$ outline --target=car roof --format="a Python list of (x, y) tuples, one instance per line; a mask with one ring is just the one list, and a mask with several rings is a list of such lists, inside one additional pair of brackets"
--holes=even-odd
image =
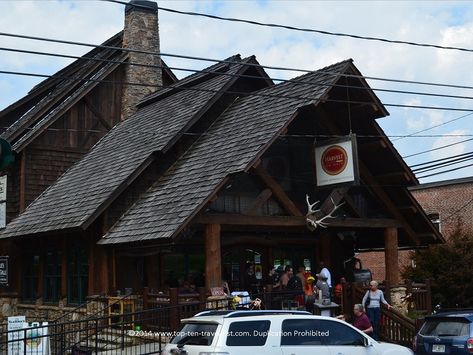
[(431, 320), (442, 318), (450, 319), (448, 318), (462, 318), (467, 320), (471, 322), (473, 322), (473, 310), (469, 309), (467, 310), (451, 310), (441, 311), (435, 314), (426, 317), (426, 320), (433, 319)]
[(265, 319), (287, 319), (306, 318), (308, 317), (313, 318), (326, 319), (338, 321), (339, 320), (329, 317), (317, 316), (305, 311), (275, 311), (271, 310), (261, 311), (247, 310), (249, 311), (207, 311), (201, 312), (190, 318), (182, 319), (180, 323), (217, 323), (222, 324), (225, 319), (236, 319), (241, 318), (250, 319), (263, 317)]

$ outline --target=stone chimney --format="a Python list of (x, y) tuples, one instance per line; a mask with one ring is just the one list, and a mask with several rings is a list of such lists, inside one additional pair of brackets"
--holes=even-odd
[(142, 53), (130, 52), (128, 62), (133, 63), (144, 64), (158, 66), (157, 68), (146, 67), (126, 64), (124, 82), (149, 84), (154, 86), (129, 85), (124, 84), (122, 96), (122, 101), (121, 120), (125, 119), (136, 112), (136, 104), (145, 96), (160, 88), (155, 85), (162, 85), (162, 79), (161, 60), (159, 55), (160, 47), (158, 21), (158, 11), (156, 2), (140, 0), (133, 0), (125, 7), (125, 22), (123, 34), (123, 48), (153, 52), (155, 55)]

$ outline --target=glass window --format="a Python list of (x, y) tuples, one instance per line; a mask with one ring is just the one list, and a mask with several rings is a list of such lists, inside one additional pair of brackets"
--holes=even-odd
[(56, 251), (49, 251), (45, 253), (44, 263), (45, 261), (44, 284), (44, 292), (43, 296), (45, 302), (54, 302), (58, 301), (60, 297), (61, 285), (61, 253)]
[(324, 338), (325, 345), (348, 346), (364, 346), (365, 337), (357, 331), (345, 324), (339, 322), (322, 320), (321, 323), (321, 328), (326, 332), (326, 336)]
[(83, 248), (77, 246), (72, 248), (69, 256), (68, 265), (68, 302), (73, 304), (77, 304), (84, 303), (87, 294), (88, 278), (88, 258), (87, 251)]
[(293, 319), (291, 320), (284, 320), (282, 324), (281, 341), (281, 346), (291, 346), (324, 345), (324, 340), (323, 338), (327, 336), (325, 330), (321, 327), (320, 320), (314, 319)]
[(426, 322), (420, 331), (420, 335), (431, 336), (469, 336), (470, 332), (470, 326), (468, 322), (456, 319), (433, 319), (425, 321)]
[(207, 346), (211, 345), (215, 334), (217, 329), (217, 324), (199, 323), (186, 323), (177, 334), (171, 341), (171, 344), (201, 345), (205, 345)]
[(264, 346), (266, 342), (268, 336), (268, 332), (270, 327), (270, 321), (267, 320), (263, 321), (252, 321), (234, 322), (230, 324), (229, 330), (227, 335), (226, 346)]
[(40, 258), (39, 254), (29, 253), (24, 256), (22, 286), (22, 297), (23, 301), (35, 301), (37, 297), (39, 271)]

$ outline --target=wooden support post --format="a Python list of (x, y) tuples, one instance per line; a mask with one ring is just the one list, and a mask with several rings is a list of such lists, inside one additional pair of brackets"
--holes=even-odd
[(221, 226), (218, 224), (209, 224), (205, 226), (205, 254), (206, 256), (205, 261), (206, 289), (208, 290), (212, 287), (217, 287), (221, 286), (221, 240), (220, 236)]
[(97, 258), (99, 269), (97, 273), (98, 279), (97, 292), (101, 294), (109, 294), (109, 270), (108, 255), (108, 251), (103, 247), (96, 246)]
[(65, 238), (64, 237), (62, 243), (61, 264), (61, 298), (66, 298), (67, 296), (67, 266), (68, 268), (67, 261), (68, 257), (67, 252), (67, 246)]
[(88, 291), (86, 295), (91, 296), (95, 294), (95, 282), (96, 272), (95, 268), (96, 264), (95, 255), (95, 245), (92, 240), (89, 243), (89, 256), (88, 283)]
[(427, 279), (425, 283), (426, 283), (426, 302), (427, 302), (426, 306), (427, 310), (427, 314), (431, 314), (433, 310), (432, 305), (432, 300), (431, 283), (431, 279)]
[(143, 310), (147, 310), (149, 306), (148, 307), (149, 297), (149, 289), (148, 287), (144, 287), (143, 290), (143, 296), (142, 294), (143, 302)]
[(112, 290), (115, 291), (116, 291), (117, 287), (116, 276), (116, 251), (114, 247), (112, 250)]
[(399, 276), (398, 253), (398, 233), (397, 228), (386, 228), (384, 233), (385, 239), (385, 260), (386, 276), (386, 280), (392, 285), (397, 285), (399, 282)]
[(178, 310), (179, 304), (178, 289), (176, 288), (170, 288), (169, 290), (170, 302), (170, 319), (169, 317), (170, 327), (171, 331), (175, 331), (178, 329), (180, 320), (179, 317), (179, 308)]
[[(331, 265), (331, 237), (329, 233), (325, 233), (321, 236), (320, 240), (320, 244), (319, 246), (321, 251), (320, 258), (318, 261), (323, 261), (325, 266), (326, 267), (330, 269)], [(315, 271), (320, 271), (319, 269), (319, 265), (315, 265)], [(334, 280), (331, 281), (334, 282)]]
[(198, 287), (199, 299), (199, 303), (200, 303), (199, 307), (202, 311), (206, 309), (206, 303), (207, 295), (205, 287)]
[(23, 149), (22, 154), (21, 152), (20, 171), (19, 192), (19, 211), (20, 213), (24, 211), (26, 207), (26, 150), (28, 149)]

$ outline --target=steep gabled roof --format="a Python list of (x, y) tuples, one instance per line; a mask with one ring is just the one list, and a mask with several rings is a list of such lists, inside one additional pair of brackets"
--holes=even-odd
[[(149, 164), (151, 155), (155, 152), (168, 150), (170, 142), (186, 132), (195, 117), (205, 110), (209, 102), (222, 95), (225, 88), (235, 81), (237, 76), (216, 75), (194, 85), (192, 91), (180, 90), (169, 96), (161, 97), (155, 102), (141, 109), (134, 115), (112, 129), (83, 159), (78, 162), (30, 205), (23, 214), (11, 222), (3, 232), (2, 237), (42, 233), (51, 231), (78, 228), (87, 228), (92, 222), (91, 217), (110, 203), (109, 197), (114, 193), (130, 183), (130, 179), (135, 177), (134, 173), (142, 168), (144, 164)], [(226, 65), (228, 74), (238, 74), (245, 62), (241, 64)]]
[[(52, 76), (37, 85), (24, 97), (6, 108), (0, 112), (0, 119), (7, 128), (0, 136), (9, 141), (14, 151), (19, 152), (29, 144), (64, 113), (95, 87), (121, 64), (126, 62), (128, 54), (120, 49), (122, 45), (122, 32), (120, 32), (69, 65)], [(163, 62), (163, 75), (168, 83), (178, 81), (174, 75)]]
[(258, 91), (257, 94), (241, 98), (229, 107), (216, 121), (212, 127), (162, 176), (110, 230), (99, 243), (106, 244), (133, 242), (144, 240), (174, 237), (180, 230), (205, 204), (207, 200), (222, 184), (227, 176), (239, 172), (248, 170), (291, 121), (298, 109), (307, 105), (316, 104), (345, 71), (352, 61), (345, 61), (302, 76), (297, 81), (304, 80), (311, 84), (304, 84), (287, 82)]

